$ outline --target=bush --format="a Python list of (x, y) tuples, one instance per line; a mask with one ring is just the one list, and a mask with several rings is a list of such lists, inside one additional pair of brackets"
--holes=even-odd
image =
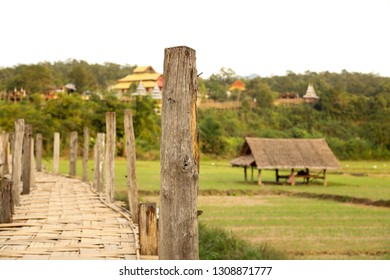
[(215, 228), (211, 229), (200, 223), (199, 228), (199, 249), (200, 259), (205, 260), (264, 260), (287, 259), (282, 253), (270, 248), (267, 244), (261, 245), (253, 245), (232, 235), (232, 233), (224, 230)]

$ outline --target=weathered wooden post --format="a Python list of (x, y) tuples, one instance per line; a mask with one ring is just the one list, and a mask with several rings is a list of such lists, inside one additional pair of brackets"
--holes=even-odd
[(139, 227), (140, 252), (141, 255), (158, 255), (158, 231), (157, 220), (156, 203), (141, 203), (139, 206), (139, 217), (138, 221)]
[(0, 135), (1, 140), (0, 141), (0, 158), (1, 170), (0, 174), (4, 175), (9, 174), (9, 134), (4, 132)]
[(88, 182), (88, 167), (89, 149), (89, 132), (88, 127), (84, 127), (83, 132), (84, 143), (83, 146), (83, 156), (82, 167), (83, 171), (82, 175), (82, 179), (84, 182)]
[(74, 131), (70, 133), (70, 164), (69, 175), (72, 176), (76, 176), (77, 157), (78, 143), (78, 133), (75, 131)]
[(103, 133), (99, 133), (98, 132), (95, 146), (94, 161), (94, 187), (97, 192), (101, 193), (103, 192), (104, 182), (104, 172), (105, 150), (105, 134)]
[(31, 162), (30, 167), (30, 189), (35, 186), (35, 172), (36, 168), (34, 152), (34, 144), (35, 142), (33, 136), (30, 140), (30, 158)]
[(133, 126), (132, 115), (131, 111), (127, 110), (124, 113), (124, 123), (126, 142), (127, 169), (127, 179), (128, 195), (129, 207), (131, 215), (133, 221), (138, 221), (138, 195), (136, 177), (136, 157), (135, 142), (134, 131)]
[(32, 165), (31, 156), (31, 147), (32, 129), (32, 125), (26, 124), (25, 127), (23, 143), (23, 170), (22, 174), (23, 184), (23, 189), (22, 194), (28, 194), (30, 193), (31, 185), (31, 163)]
[(59, 169), (60, 151), (60, 133), (56, 132), (55, 134), (54, 132), (54, 143), (53, 160), (53, 171), (56, 175), (57, 174), (59, 173)]
[(11, 223), (12, 221), (13, 204), (12, 193), (13, 193), (12, 188), (12, 180), (2, 178), (0, 184), (0, 224), (3, 223)]
[(37, 171), (41, 172), (42, 170), (42, 134), (38, 133), (36, 135), (36, 167)]
[(262, 170), (260, 169), (258, 169), (258, 186), (262, 186), (263, 182), (262, 184)]
[(160, 214), (159, 227), (159, 243), (158, 250), (160, 259), (183, 259), (190, 260), (199, 258), (198, 239), (197, 200), (199, 182), (199, 144), (196, 103), (198, 90), (195, 51), (190, 48), (183, 46), (165, 49), (164, 68), (164, 91), (162, 107), (162, 128), (160, 152), (161, 164)]
[(115, 193), (114, 187), (115, 171), (115, 156), (116, 134), (116, 116), (115, 112), (107, 112), (106, 115), (106, 185), (106, 198), (109, 202), (113, 202)]
[(23, 143), (25, 124), (23, 119), (19, 119), (15, 121), (15, 128), (13, 148), (13, 152), (12, 154), (13, 158), (12, 162), (12, 166), (13, 196), (14, 205), (17, 206), (19, 205), (20, 195), (21, 192), (20, 187), (21, 178), (22, 170), (22, 157)]

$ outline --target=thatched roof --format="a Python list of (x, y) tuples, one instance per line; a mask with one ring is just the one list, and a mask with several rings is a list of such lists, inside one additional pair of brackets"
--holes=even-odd
[(258, 169), (283, 169), (300, 168), (323, 169), (336, 169), (340, 168), (340, 164), (324, 139), (280, 139), (254, 138), (246, 137), (239, 157), (231, 161), (232, 166), (250, 166), (250, 154), (253, 158)]
[(255, 162), (255, 160), (252, 154), (250, 154), (248, 155), (240, 156), (234, 159), (230, 162), (232, 165), (233, 166), (237, 166), (241, 167), (250, 166), (254, 164)]

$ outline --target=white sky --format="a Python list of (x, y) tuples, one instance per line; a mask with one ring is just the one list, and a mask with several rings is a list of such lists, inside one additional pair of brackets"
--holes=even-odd
[(179, 0), (0, 0), (0, 66), (10, 66), (48, 61), (64, 61), (70, 58), (84, 60), (90, 63), (112, 62), (122, 64), (152, 65), (158, 72), (163, 73), (164, 48), (185, 45), (196, 50), (198, 73), (203, 72), (202, 78), (218, 72), (221, 67), (231, 68), (239, 75), (249, 75), (255, 73), (262, 76), (283, 75), (289, 70), (299, 74), (308, 70), (317, 72), (324, 71), (339, 72), (343, 69), (352, 72), (374, 73), (390, 77), (390, 0), (199, 0), (193, 1)]

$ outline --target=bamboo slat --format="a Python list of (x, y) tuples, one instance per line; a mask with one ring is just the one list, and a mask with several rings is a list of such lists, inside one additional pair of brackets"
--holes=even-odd
[(29, 260), (33, 259), (42, 260), (52, 259), (61, 260), (96, 259), (137, 259), (138, 241), (137, 230), (125, 211), (120, 212), (118, 206), (103, 201), (97, 194), (93, 192), (88, 184), (74, 178), (70, 178), (58, 175), (36, 172), (36, 184), (31, 188), (30, 195), (21, 195), (19, 207), (15, 207), (14, 223), (0, 224), (0, 259), (20, 259)]

